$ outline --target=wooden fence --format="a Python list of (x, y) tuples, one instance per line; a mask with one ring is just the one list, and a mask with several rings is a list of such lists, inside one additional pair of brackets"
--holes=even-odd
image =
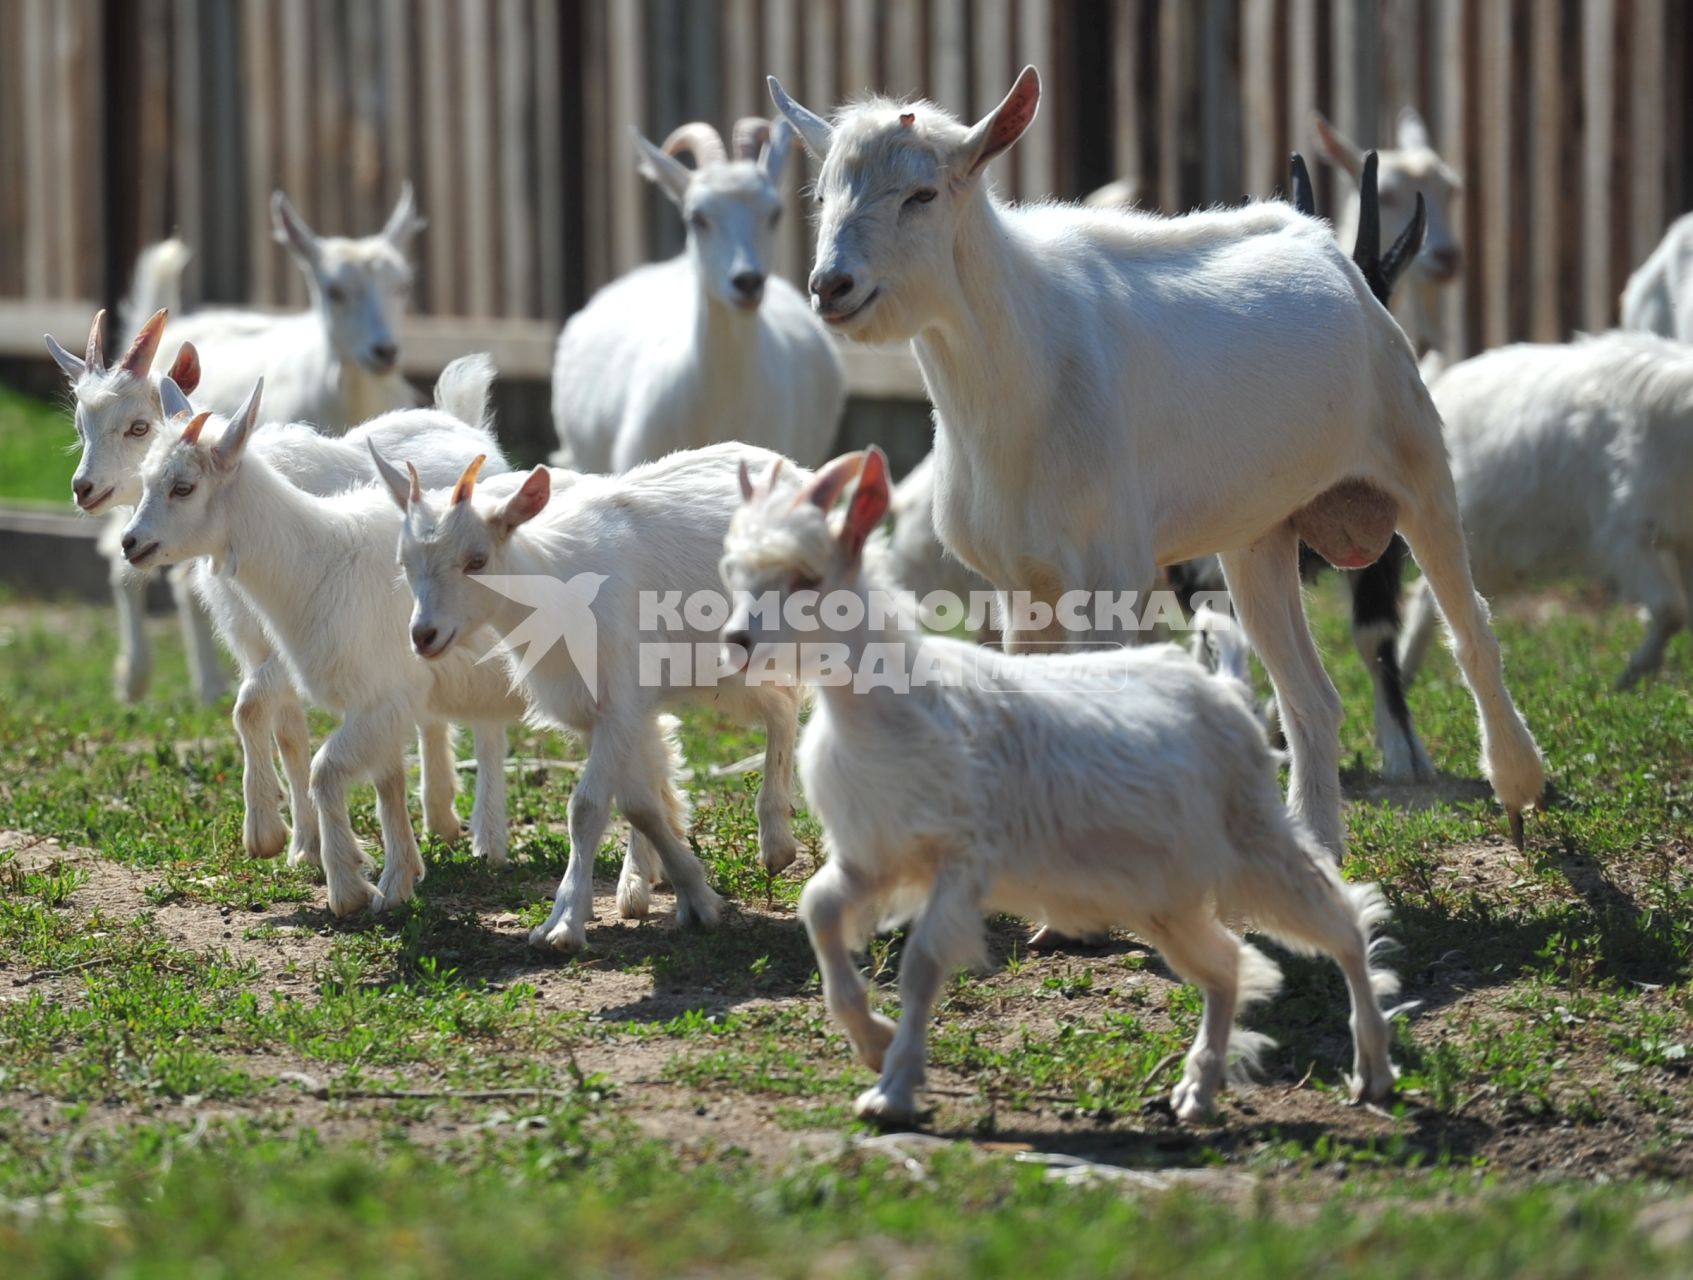
[[(321, 232), (374, 229), (409, 176), (426, 215), (410, 361), (419, 372), (472, 343), (494, 347), (511, 373), (543, 376), (558, 323), (609, 277), (680, 244), (679, 220), (632, 169), (629, 127), (658, 136), (685, 117), (728, 123), (767, 108), (762, 76), (774, 71), (800, 100), (821, 107), (870, 89), (920, 93), (974, 116), (998, 100), (1023, 62), (1041, 66), (1048, 91), (1036, 124), (996, 176), (1011, 195), (1078, 195), (1118, 175), (1137, 179), (1144, 203), (1172, 211), (1274, 191), (1316, 105), (1364, 144), (1387, 139), (1400, 106), (1419, 105), (1443, 154), (1467, 179), (1456, 217), (1467, 258), (1445, 325), (1459, 354), (1520, 337), (1551, 339), (1611, 321), (1622, 282), (1676, 213), (1693, 206), (1693, 18), (1679, 0), (639, 0), (5, 0), (0, 5), (0, 349), (32, 351), (45, 324), (73, 335), (96, 304), (119, 296), (137, 247), (174, 230), (195, 246), (189, 296), (297, 306), (304, 286), (270, 235), (265, 200), (280, 185)], [(799, 280), (809, 255), (805, 219), (785, 219), (780, 269)], [(1332, 176), (1319, 168), (1319, 201), (1333, 209)], [(796, 195), (808, 169), (802, 159), (789, 174)], [(874, 390), (876, 372), (861, 364), (859, 383)]]

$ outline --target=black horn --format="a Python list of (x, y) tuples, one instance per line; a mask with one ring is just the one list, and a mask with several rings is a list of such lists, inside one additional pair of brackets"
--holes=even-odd
[(1360, 178), (1359, 213), (1353, 260), (1367, 275), (1380, 263), (1380, 223), (1378, 185), (1378, 154), (1372, 150), (1366, 153)]
[(1426, 208), (1423, 196), (1419, 191), (1417, 195), (1413, 217), (1380, 261), (1379, 268), (1382, 296), (1390, 293), (1399, 277), (1421, 251), (1427, 230)]
[(1305, 216), (1316, 217), (1316, 210), (1313, 187), (1308, 170), (1301, 154), (1296, 151), (1291, 153), (1290, 161), (1292, 202), (1297, 211)]

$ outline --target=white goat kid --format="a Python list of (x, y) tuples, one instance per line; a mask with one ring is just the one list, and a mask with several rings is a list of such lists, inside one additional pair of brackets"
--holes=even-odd
[[(70, 382), (74, 406), (74, 423), (81, 452), (72, 481), (72, 499), (85, 514), (108, 513), (96, 547), (108, 560), (110, 584), (118, 615), (119, 652), (114, 665), (114, 687), (119, 700), (132, 703), (144, 696), (152, 675), (152, 650), (144, 629), (147, 578), (128, 569), (118, 545), (134, 496), (133, 476), (162, 418), (159, 377), (151, 372), (167, 314), (159, 312), (144, 324), (119, 362), (108, 368), (104, 353), (106, 311), (94, 317), (84, 358), (69, 353), (50, 334), (43, 337), (48, 350)], [(225, 693), (226, 683), (208, 618), (188, 586), (186, 569), (168, 574), (180, 618), (194, 691), (203, 702), (214, 702)], [(193, 390), (202, 374), (194, 345), (183, 343), (169, 373), (178, 385)]]
[[(1282, 806), (1271, 751), (1245, 690), (1230, 677), (1210, 675), (1176, 646), (1156, 645), (1091, 654), (1007, 657), (973, 644), (868, 623), (882, 614), (872, 596), (889, 588), (862, 569), (861, 548), (889, 505), (885, 459), (874, 449), (830, 463), (797, 500), (753, 484), (727, 538), (721, 570), (738, 603), (722, 634), (726, 650), (759, 656), (771, 646), (796, 646), (799, 677), (818, 682), (817, 706), (803, 734), (799, 762), (808, 800), (824, 826), (829, 861), (805, 886), (799, 909), (818, 959), (828, 1009), (880, 1081), (857, 1101), (858, 1115), (884, 1123), (910, 1123), (924, 1079), (926, 1031), (942, 984), (956, 967), (984, 961), (982, 915), (1002, 911), (1045, 919), (1073, 934), (1126, 925), (1158, 948), (1174, 970), (1205, 993), (1203, 1024), (1171, 1101), (1183, 1121), (1210, 1114), (1234, 1047), (1249, 1060), (1264, 1038), (1232, 1030), (1237, 1009), (1274, 991), (1280, 974), (1227, 923), (1244, 920), (1299, 950), (1331, 955), (1351, 989), (1355, 1098), (1379, 1100), (1393, 1087), (1387, 1022), (1376, 998), (1397, 985), (1369, 962), (1371, 927), (1387, 913), (1374, 886), (1345, 886), (1323, 848)], [(853, 957), (875, 927), (911, 921), (901, 959), (899, 1024), (874, 1014)], [(786, 607), (799, 589), (817, 592), (822, 631), (792, 631)], [(845, 518), (832, 528), (826, 512), (861, 469)], [(854, 678), (820, 678), (823, 663)], [(754, 598), (781, 604), (753, 611)]]
[[(798, 290), (768, 269), (783, 208), (779, 183), (792, 137), (787, 125), (745, 120), (735, 130), (737, 158), (728, 160), (716, 131), (701, 122), (675, 130), (660, 150), (637, 133), (642, 172), (677, 205), (687, 226), (687, 250), (672, 260), (636, 269), (603, 289), (565, 326), (556, 349), (552, 409), (562, 448), (553, 461), (584, 472), (621, 472), (674, 451), (734, 439), (771, 448), (809, 466), (828, 456), (844, 401), (844, 378), (838, 353)], [(673, 155), (690, 150), (698, 166), (690, 172)]]
[[(1234, 605), (1275, 686), (1291, 749), (1290, 807), (1338, 857), (1343, 845), (1338, 766), (1339, 699), (1307, 631), (1296, 563), (1300, 539), (1341, 568), (1371, 563), (1400, 529), (1453, 625), (1456, 653), (1480, 710), (1484, 767), (1520, 838), (1521, 812), (1542, 794), (1541, 757), (1505, 686), (1498, 645), (1472, 583), (1439, 421), (1404, 336), (1325, 228), (1278, 201), (1175, 218), (1054, 204), (1006, 206), (984, 189), (984, 171), (1030, 124), (1039, 98), (1039, 77), (1028, 67), (1000, 107), (969, 129), (933, 105), (875, 99), (846, 108), (832, 125), (792, 102), (772, 79), (773, 97), (823, 163), (816, 186), (822, 209), (812, 293), (827, 324), (865, 342), (910, 339), (936, 411), (935, 522), (949, 550), (996, 585), (1055, 607), (1064, 591), (1146, 592), (1161, 566), (1219, 551)], [(1075, 638), (1058, 625), (1037, 631), (1008, 611), (1008, 648)], [(1085, 637), (1121, 642), (1129, 626), (1115, 617)]]
[[(1432, 351), (1444, 353), (1446, 345), (1440, 293), (1457, 280), (1462, 264), (1462, 250), (1453, 219), (1455, 204), (1462, 191), (1461, 177), (1436, 153), (1427, 127), (1416, 109), (1407, 106), (1398, 114), (1396, 147), (1379, 151), (1378, 188), (1382, 235), (1392, 242), (1415, 216), (1416, 196), (1422, 195), (1428, 225), (1422, 251), (1416, 258), (1406, 287), (1400, 291), (1393, 308), (1419, 355)], [(1321, 154), (1350, 177), (1351, 187), (1342, 214), (1334, 226), (1338, 241), (1349, 245), (1355, 240), (1360, 208), (1359, 188), (1366, 152), (1318, 112), (1312, 111), (1312, 124)], [(1443, 365), (1443, 353), (1427, 364), (1431, 384)]]
[[(474, 473), (468, 473), (443, 508), (392, 473), (389, 482), (406, 515), (400, 556), (416, 600), (411, 633), (416, 651), (434, 663), (465, 649), (464, 637), (482, 627), (518, 643), (531, 609), (496, 585), (521, 581), (550, 584), (552, 597), (576, 616), (558, 619), (566, 642), (527, 656), (516, 670), (534, 717), (585, 738), (590, 752), (569, 802), (570, 857), (549, 918), (530, 934), (531, 945), (569, 951), (583, 948), (592, 907), (592, 868), (615, 802), (633, 828), (618, 891), (619, 910), (627, 916), (646, 913), (650, 885), (666, 875), (677, 891), (677, 915), (682, 923), (715, 924), (720, 905), (687, 841), (687, 807), (676, 781), (680, 760), (672, 724), (659, 710), (700, 703), (767, 729), (765, 768), (757, 801), (761, 863), (772, 873), (792, 863), (798, 849), (791, 830), (793, 748), (797, 732), (798, 689), (743, 681), (690, 661), (651, 667), (644, 656), (686, 645), (689, 653), (717, 653), (715, 625), (693, 607), (702, 592), (719, 599), (716, 557), (739, 499), (737, 467), (773, 463), (778, 455), (751, 446), (727, 444), (671, 456), (614, 478), (536, 468), (514, 489), (510, 478), (473, 493)], [(683, 613), (668, 630), (647, 606), (665, 596), (683, 602)], [(591, 685), (582, 665), (594, 661)], [(807, 473), (793, 468), (794, 487)]]
[[(476, 730), (478, 773), (472, 836), (475, 851), (497, 864), (505, 861), (504, 726), (523, 712), (498, 670), (474, 663), (475, 639), (452, 661), (424, 666), (409, 654), (405, 630), (408, 601), (395, 580), (393, 553), (401, 521), (379, 485), (319, 497), (294, 486), (253, 442), (262, 383), (214, 438), (202, 439), (210, 414), (197, 415), (178, 439), (158, 441), (142, 468), (142, 497), (124, 537), (125, 555), (137, 566), (209, 557), (213, 573), (227, 575), (285, 658), (288, 670), (311, 699), (343, 718), (311, 762), (309, 796), (316, 811), (330, 910), (342, 917), (369, 905), (376, 912), (408, 899), (424, 872), (406, 806), (404, 744), (412, 726), (459, 721)], [(381, 881), (373, 886), (364, 876), (367, 861), (348, 820), (346, 790), (365, 775), (375, 781), (385, 857)], [(486, 432), (440, 415), (434, 424), (411, 422), (414, 438), (429, 432), (432, 455), (462, 464), (493, 447)], [(427, 746), (424, 770), (451, 768), (451, 760), (430, 760)]]
[[(1617, 682), (1624, 689), (1659, 668), (1668, 642), (1688, 621), (1693, 594), (1693, 347), (1654, 335), (1617, 331), (1567, 344), (1520, 344), (1497, 349), (1452, 366), (1433, 391), (1446, 425), (1446, 439), (1477, 585), (1490, 598), (1554, 577), (1574, 575), (1603, 581), (1647, 612), (1647, 633)], [(1434, 603), (1420, 585), (1410, 602), (1401, 661), (1407, 680), (1421, 662), (1435, 621)]]
[[(418, 216), (411, 186), (407, 182), (383, 230), (357, 239), (316, 235), (280, 191), (273, 193), (271, 211), (276, 239), (285, 246), (308, 281), (312, 305), (304, 312), (282, 314), (218, 308), (197, 311), (173, 321), (163, 337), (168, 344), (191, 339), (200, 349), (208, 369), (195, 399), (203, 406), (225, 417), (233, 414), (256, 379), (265, 379), (268, 411), (276, 421), (305, 422), (335, 436), (382, 412), (415, 406), (420, 398), (399, 371), (399, 326), (411, 290), (410, 244), (425, 222)], [(180, 310), (180, 275), (189, 255), (186, 247), (174, 239), (148, 248), (138, 261), (127, 311), (132, 317), (165, 307)]]
[(1693, 212), (1683, 216), (1672, 224), (1659, 244), (1640, 267), (1630, 276), (1621, 298), (1621, 322), (1624, 329), (1650, 332), (1686, 343), (1693, 343)]

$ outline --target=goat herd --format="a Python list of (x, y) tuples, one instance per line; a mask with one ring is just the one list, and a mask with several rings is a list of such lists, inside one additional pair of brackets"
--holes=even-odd
[[(767, 729), (758, 811), (760, 861), (774, 873), (792, 861), (795, 759), (830, 855), (800, 898), (829, 1010), (880, 1081), (857, 1101), (861, 1116), (901, 1124), (918, 1114), (930, 1013), (946, 975), (981, 956), (984, 911), (1007, 911), (1072, 934), (1128, 926), (1204, 992), (1204, 1018), (1172, 1101), (1184, 1121), (1208, 1114), (1229, 1067), (1255, 1047), (1234, 1016), (1280, 977), (1241, 929), (1334, 957), (1351, 992), (1354, 1097), (1379, 1100), (1394, 1084), (1383, 996), (1396, 984), (1370, 960), (1382, 895), (1343, 881), (1337, 698), (1305, 625), (1300, 546), (1350, 571), (1390, 558), (1388, 592), (1356, 590), (1359, 646), (1377, 678), (1379, 727), (1389, 775), (1427, 774), (1399, 684), (1422, 653), (1438, 607), (1480, 715), (1483, 765), (1517, 835), (1543, 788), (1542, 758), (1508, 691), (1483, 592), (1549, 571), (1602, 574), (1651, 614), (1624, 683), (1653, 670), (1693, 599), (1693, 346), (1693, 251), (1686, 219), (1629, 287), (1624, 317), (1669, 336), (1620, 331), (1562, 346), (1519, 346), (1420, 372), (1412, 343), (1384, 306), (1395, 277), (1426, 243), (1418, 290), (1457, 270), (1435, 183), (1455, 185), (1412, 117), (1383, 169), (1319, 121), (1323, 150), (1360, 180), (1346, 220), (1353, 260), (1315, 216), (1297, 159), (1294, 198), (1170, 217), (1095, 205), (1002, 203), (983, 175), (1034, 119), (1041, 84), (1029, 67), (995, 111), (968, 127), (931, 103), (868, 98), (824, 120), (769, 83), (779, 119), (741, 122), (729, 153), (709, 125), (678, 128), (661, 149), (640, 138), (640, 164), (686, 220), (686, 253), (609, 284), (563, 329), (554, 374), (555, 466), (510, 471), (487, 424), (492, 362), (468, 355), (441, 374), (433, 408), (419, 408), (396, 368), (411, 239), (421, 226), (408, 187), (379, 235), (320, 238), (277, 193), (273, 222), (311, 284), (313, 310), (290, 318), (212, 310), (169, 322), (187, 250), (170, 240), (143, 253), (126, 313), (149, 318), (108, 366), (102, 312), (81, 358), (46, 340), (75, 389), (78, 507), (114, 514), (105, 536), (123, 621), (119, 695), (139, 697), (149, 674), (136, 571), (170, 565), (200, 693), (219, 693), (214, 633), (236, 656), (247, 852), (321, 867), (336, 916), (402, 904), (425, 874), (408, 812), (404, 749), (418, 733), (424, 829), (459, 839), (451, 724), (472, 726), (477, 769), (469, 840), (492, 866), (506, 862), (505, 728), (524, 717), (581, 735), (589, 753), (569, 801), (570, 864), (532, 945), (569, 952), (586, 945), (594, 860), (615, 806), (631, 826), (616, 905), (643, 916), (655, 884), (673, 885), (679, 921), (713, 925), (721, 905), (690, 848), (672, 710), (701, 702)], [(910, 341), (935, 408), (934, 454), (896, 493), (878, 447), (824, 463), (845, 396), (831, 331), (868, 342)], [(1215, 673), (1176, 646), (1144, 643), (1126, 600), (1211, 555), (1274, 686), (1292, 771), (1285, 803), (1238, 641), (1210, 611), (1196, 615)], [(816, 160), (817, 255), (807, 298), (766, 270), (793, 135)], [(934, 635), (886, 599), (983, 582), (999, 593), (997, 647)], [(872, 1011), (853, 954), (876, 928), (905, 921), (898, 1025)], [(384, 852), (377, 881), (348, 819), (347, 789), (364, 777), (374, 781)], [(1404, 645), (1397, 647), (1397, 562), (1407, 544), (1423, 570)], [(341, 717), (313, 756), (302, 706), (306, 700)], [(1385, 255), (1378, 251), (1382, 213), (1407, 228)], [(817, 699), (800, 742), (801, 687)]]

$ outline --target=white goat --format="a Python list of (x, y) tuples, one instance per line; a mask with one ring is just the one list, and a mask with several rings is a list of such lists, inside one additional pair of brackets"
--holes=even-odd
[[(1408, 287), (1401, 291), (1394, 309), (1418, 354), (1444, 351), (1446, 344), (1440, 302), (1441, 290), (1457, 280), (1462, 264), (1462, 249), (1453, 221), (1453, 206), (1463, 190), (1460, 176), (1435, 151), (1427, 126), (1416, 109), (1407, 106), (1398, 114), (1396, 147), (1380, 150), (1378, 186), (1382, 233), (1391, 240), (1398, 237), (1414, 216), (1419, 194), (1426, 210), (1427, 230), (1421, 253), (1416, 258)], [(1320, 112), (1312, 111), (1311, 122), (1320, 153), (1351, 177), (1353, 183), (1341, 216), (1334, 225), (1337, 237), (1344, 245), (1353, 243), (1359, 219), (1359, 184), (1367, 152), (1333, 126)], [(1444, 355), (1437, 355), (1428, 366), (1430, 383), (1443, 366)]]
[[(716, 130), (700, 122), (673, 131), (662, 151), (637, 133), (642, 172), (676, 203), (687, 226), (686, 252), (672, 260), (639, 268), (602, 289), (566, 325), (558, 343), (553, 376), (553, 419), (562, 447), (553, 461), (584, 472), (620, 472), (671, 452), (734, 439), (768, 447), (810, 466), (828, 456), (844, 401), (844, 377), (839, 355), (798, 289), (768, 271), (776, 227), (783, 213), (779, 182), (790, 144), (790, 129), (753, 118), (735, 127), (736, 159), (727, 161)], [(690, 172), (673, 155), (686, 149), (698, 166)]]
[[(207, 367), (196, 400), (223, 417), (233, 414), (257, 378), (265, 379), (270, 412), (277, 421), (305, 422), (335, 436), (380, 413), (416, 405), (419, 397), (399, 372), (398, 328), (411, 290), (410, 243), (424, 223), (417, 213), (411, 185), (407, 183), (381, 232), (353, 239), (317, 236), (280, 191), (273, 193), (271, 211), (276, 239), (288, 249), (307, 280), (313, 304), (307, 311), (285, 314), (219, 308), (200, 310), (172, 321), (162, 339), (168, 344), (191, 340), (199, 347)], [(126, 315), (131, 319), (162, 309), (180, 310), (180, 276), (189, 254), (182, 242), (171, 240), (149, 247), (138, 260)]]
[[(772, 79), (772, 96), (822, 163), (817, 185), (821, 214), (812, 293), (827, 324), (865, 342), (910, 339), (936, 412), (935, 524), (949, 549), (1001, 589), (1055, 605), (1066, 591), (1145, 592), (1161, 566), (1219, 551), (1234, 605), (1275, 686), (1291, 749), (1290, 807), (1338, 857), (1343, 845), (1338, 766), (1339, 697), (1323, 669), (1305, 622), (1297, 565), (1300, 539), (1341, 568), (1371, 563), (1400, 529), (1453, 623), (1456, 652), (1479, 708), (1484, 766), (1520, 840), (1521, 811), (1542, 793), (1541, 756), (1504, 683), (1499, 647), (1473, 587), (1439, 421), (1407, 340), (1323, 225), (1276, 201), (1173, 218), (1055, 204), (1013, 207), (991, 197), (982, 180), (987, 165), (1018, 138), (1035, 115), (1040, 81), (1031, 66), (996, 110), (968, 129), (934, 105), (874, 99), (847, 107), (832, 125), (792, 102)], [(1006, 609), (1008, 648), (1070, 639), (1058, 607), (1041, 630)], [(1122, 641), (1130, 627), (1097, 615), (1087, 640)]]
[[(1497, 349), (1452, 366), (1432, 392), (1446, 424), (1446, 439), (1477, 585), (1489, 598), (1562, 574), (1603, 580), (1648, 612), (1647, 634), (1617, 682), (1625, 688), (1660, 667), (1667, 641), (1688, 622), (1693, 583), (1693, 347), (1654, 335), (1617, 331), (1567, 344), (1520, 344)], [(1420, 663), (1434, 625), (1434, 603), (1420, 584), (1410, 603), (1401, 663), (1407, 679)]]
[[(72, 479), (72, 498), (82, 512), (108, 514), (96, 545), (108, 561), (110, 582), (118, 617), (119, 650), (114, 667), (114, 689), (119, 700), (132, 703), (144, 695), (152, 674), (152, 650), (144, 629), (146, 578), (129, 570), (118, 546), (134, 495), (130, 478), (162, 418), (159, 377), (151, 373), (166, 315), (160, 311), (144, 324), (117, 365), (107, 366), (104, 351), (106, 313), (102, 309), (93, 320), (84, 358), (71, 354), (50, 335), (43, 335), (48, 350), (70, 382), (81, 457)], [(227, 688), (208, 618), (188, 587), (186, 568), (167, 575), (180, 617), (193, 687), (200, 700), (214, 703)], [(169, 372), (178, 385), (193, 391), (202, 373), (194, 345), (183, 343)]]
[[(978, 594), (993, 592), (992, 585), (949, 552), (936, 531), (933, 514), (935, 461), (932, 454), (925, 456), (894, 488), (891, 504), (893, 527), (889, 534), (879, 533), (873, 543), (885, 557), (884, 567), (887, 574), (901, 586), (921, 598), (937, 591), (955, 597), (967, 607)], [(990, 620), (980, 629), (983, 640), (997, 639), (997, 629)]]
[[(671, 720), (659, 710), (697, 702), (767, 729), (765, 768), (757, 801), (761, 862), (772, 873), (792, 863), (798, 849), (791, 830), (793, 748), (797, 732), (798, 690), (717, 677), (716, 615), (697, 611), (702, 600), (720, 601), (715, 561), (738, 501), (737, 466), (772, 463), (778, 456), (752, 446), (725, 444), (673, 455), (614, 478), (536, 468), (514, 489), (511, 479), (474, 492), (474, 471), (467, 473), (443, 508), (390, 470), (390, 487), (406, 514), (400, 557), (416, 601), (411, 630), (415, 650), (433, 663), (464, 652), (466, 636), (484, 627), (531, 649), (514, 669), (536, 718), (586, 738), (590, 752), (569, 801), (570, 855), (550, 916), (530, 934), (531, 945), (569, 951), (583, 948), (592, 909), (592, 867), (615, 802), (633, 828), (617, 893), (624, 915), (645, 914), (650, 885), (665, 875), (676, 888), (678, 920), (712, 925), (720, 905), (687, 841), (687, 806), (675, 782), (680, 763)], [(561, 645), (526, 634), (529, 609), (523, 598), (549, 606), (536, 612)], [(684, 646), (681, 662), (653, 661)], [(672, 619), (662, 616), (665, 595), (678, 611)], [(703, 650), (713, 661), (692, 661)]]
[[(1352, 998), (1355, 1098), (1379, 1100), (1393, 1087), (1388, 1025), (1376, 997), (1397, 987), (1391, 974), (1370, 967), (1370, 930), (1387, 912), (1374, 886), (1345, 886), (1325, 851), (1281, 803), (1271, 751), (1246, 694), (1231, 677), (1209, 675), (1176, 646), (1158, 645), (1091, 654), (1008, 657), (975, 645), (874, 623), (884, 585), (862, 570), (861, 548), (889, 505), (885, 459), (876, 449), (830, 463), (797, 499), (744, 481), (748, 497), (727, 538), (721, 570), (738, 603), (722, 633), (726, 652), (788, 652), (801, 679), (818, 683), (817, 704), (799, 747), (805, 794), (825, 829), (828, 859), (802, 892), (800, 912), (818, 959), (827, 1007), (880, 1081), (857, 1100), (857, 1114), (882, 1123), (912, 1122), (925, 1072), (925, 1035), (940, 988), (955, 967), (984, 962), (982, 915), (1002, 911), (1043, 918), (1072, 933), (1126, 926), (1158, 948), (1174, 970), (1204, 992), (1203, 1023), (1171, 1101), (1183, 1121), (1209, 1115), (1226, 1070), (1235, 1011), (1277, 988), (1278, 969), (1229, 927), (1242, 920), (1300, 950), (1329, 954), (1343, 969)], [(874, 927), (911, 921), (900, 964), (899, 1025), (870, 1012), (865, 982), (851, 959)], [(801, 589), (818, 594), (820, 630), (795, 630), (790, 609)], [(843, 519), (832, 529), (826, 513), (847, 483), (862, 472)], [(1239, 1056), (1250, 1059), (1264, 1038), (1233, 1031)]]
[[(343, 717), (311, 763), (308, 791), (320, 825), (321, 858), (332, 912), (342, 917), (367, 906), (376, 912), (408, 899), (424, 872), (406, 806), (404, 743), (411, 727), (461, 720), (475, 728), (478, 772), (472, 839), (476, 851), (496, 864), (505, 861), (504, 726), (523, 711), (496, 668), (476, 665), (474, 636), (454, 660), (426, 666), (411, 657), (406, 640), (407, 599), (397, 584), (392, 555), (401, 522), (380, 485), (351, 488), (328, 497), (311, 494), (291, 484), (257, 440), (295, 434), (299, 443), (312, 435), (304, 426), (255, 432), (262, 382), (235, 416), (204, 440), (209, 414), (195, 416), (179, 438), (158, 440), (141, 467), (142, 496), (123, 538), (124, 553), (136, 567), (208, 557), (212, 573), (226, 576), (285, 658), (288, 671), (312, 700)], [(460, 465), (495, 447), (486, 432), (444, 415), (411, 410), (405, 430), (387, 440)], [(347, 816), (346, 791), (365, 775), (375, 781), (385, 854), (381, 881), (373, 887), (363, 873), (367, 864)], [(431, 761), (425, 748), (425, 773), (452, 761)], [(369, 446), (363, 439), (341, 442), (346, 449)], [(330, 470), (347, 480), (346, 459)]]
[(1663, 239), (1646, 260), (1629, 278), (1621, 297), (1621, 322), (1624, 329), (1646, 331), (1693, 344), (1693, 212), (1681, 217), (1670, 226)]

